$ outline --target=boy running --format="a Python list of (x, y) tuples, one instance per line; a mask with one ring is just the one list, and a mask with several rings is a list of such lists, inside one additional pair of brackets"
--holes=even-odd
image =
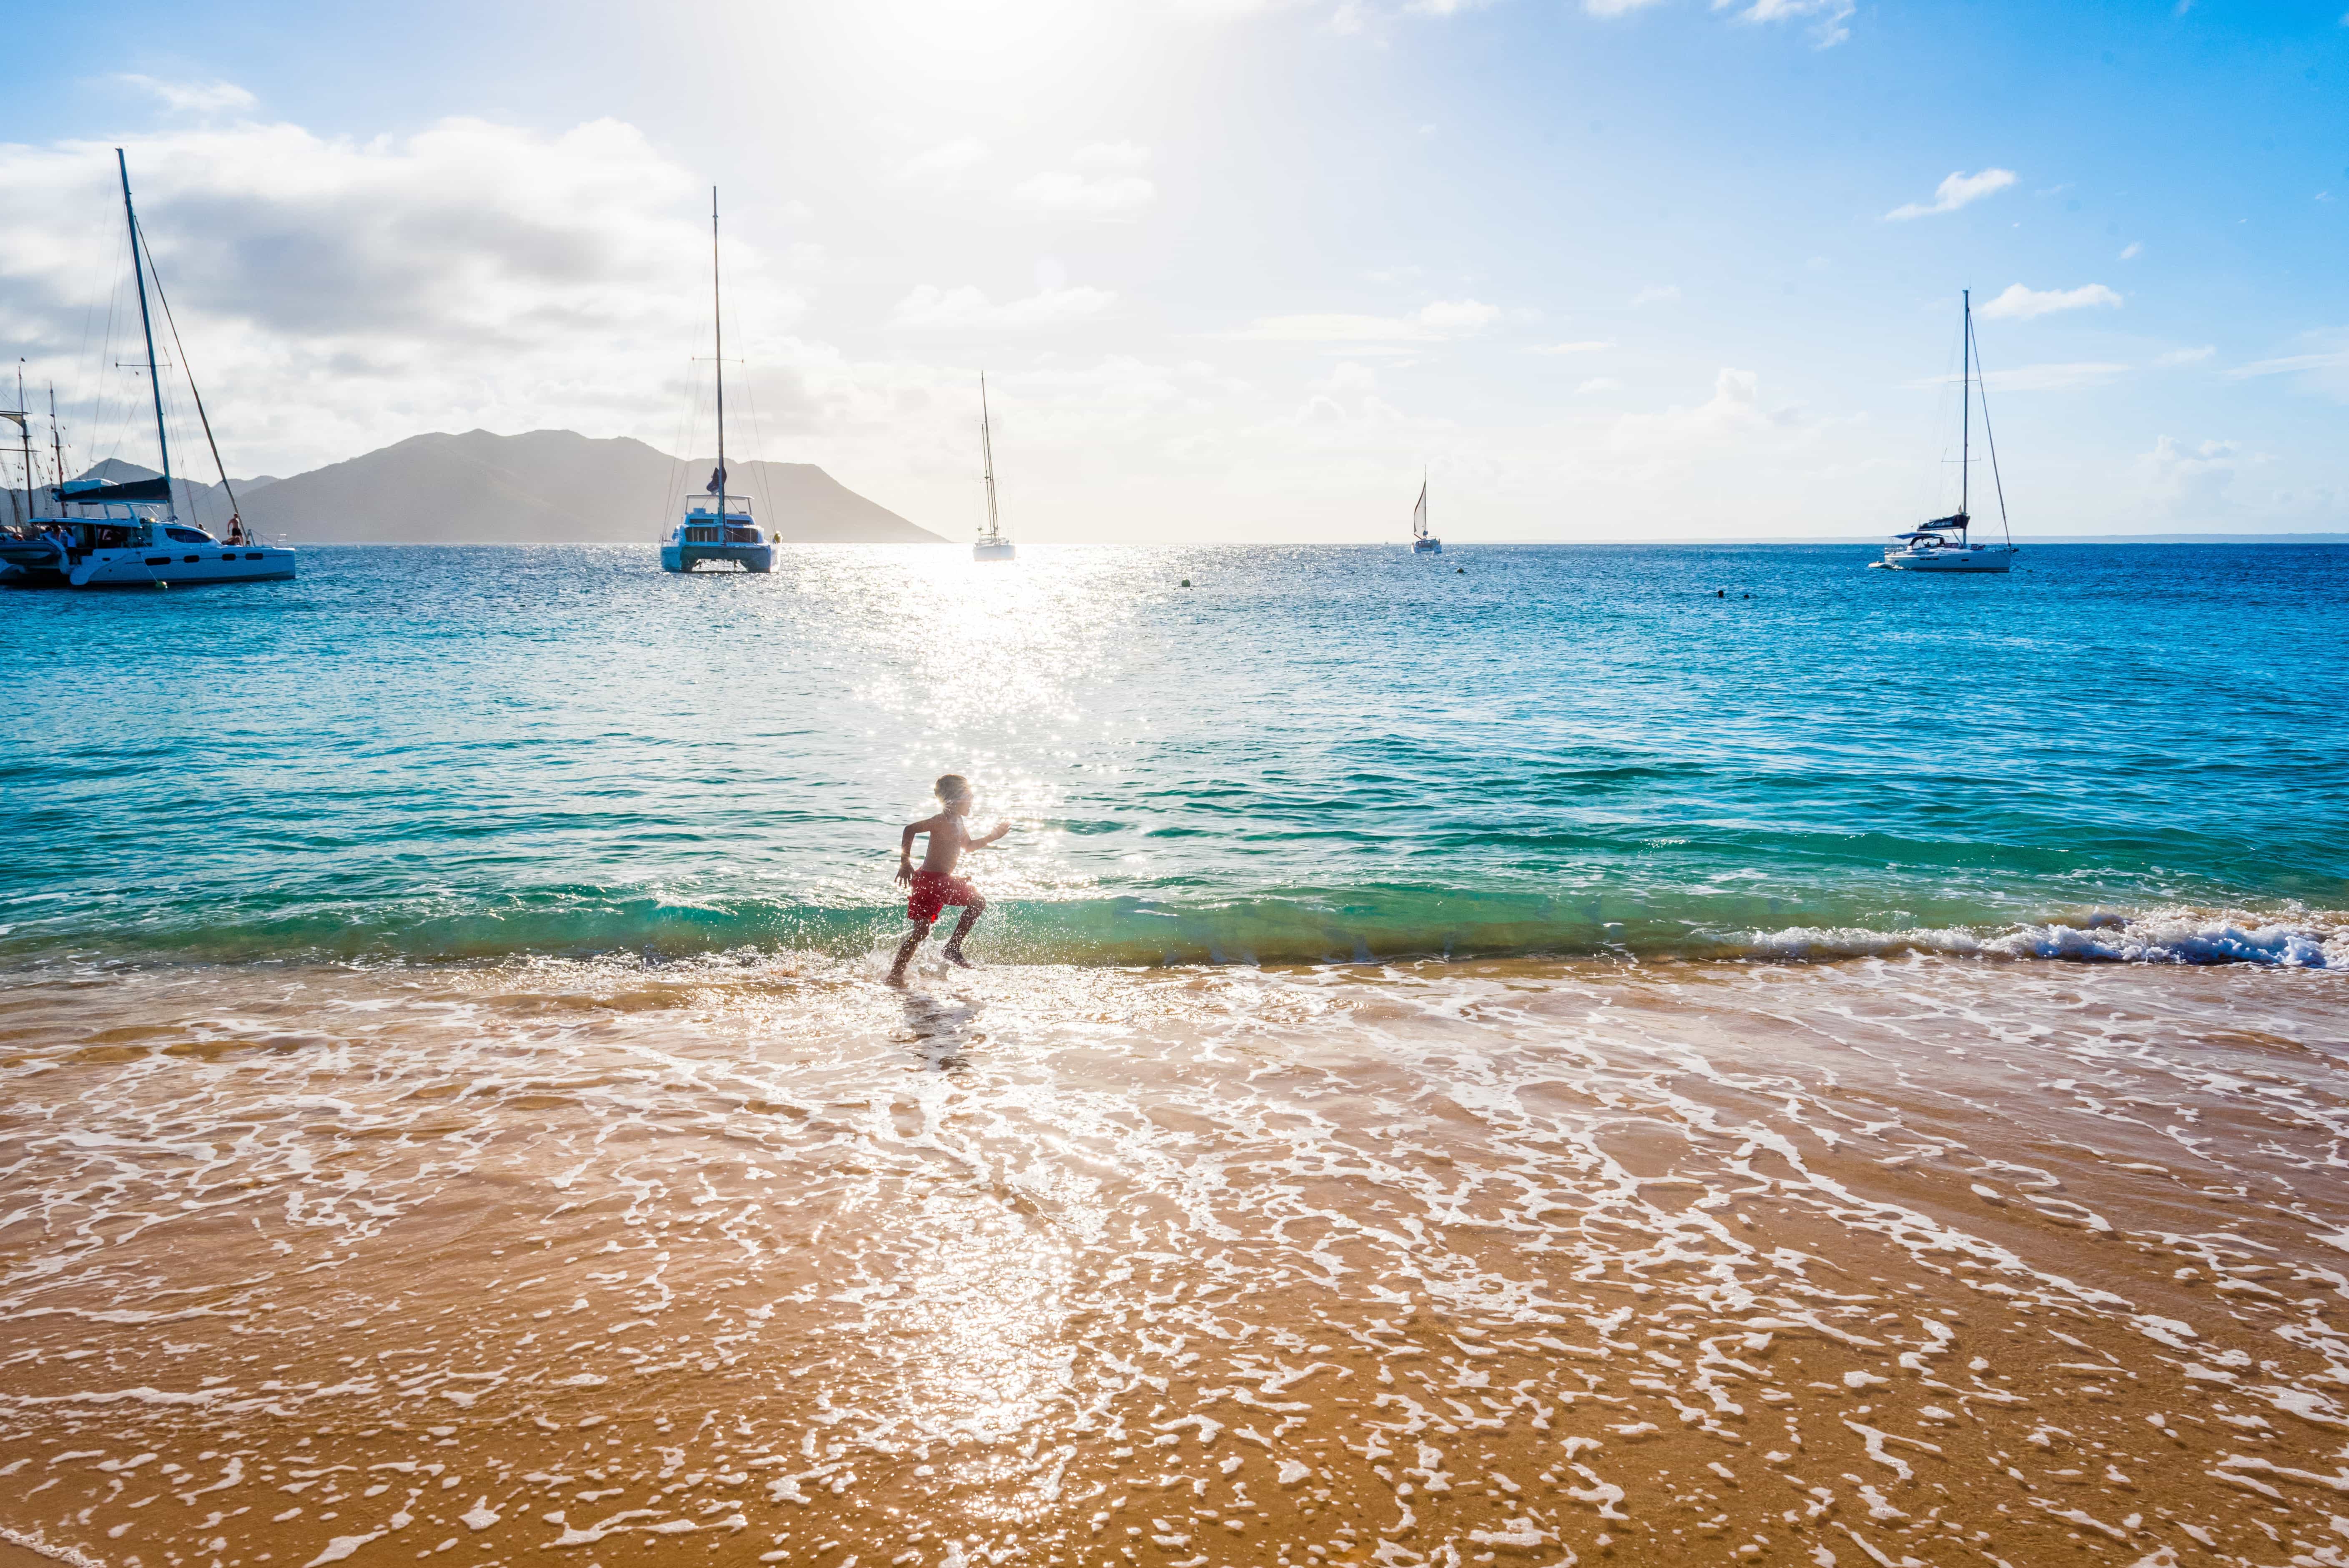
[[(892, 985), (903, 985), (908, 965), (947, 904), (960, 905), (964, 913), (942, 952), (946, 959), (957, 966), (971, 967), (961, 944), (988, 904), (968, 881), (952, 875), (963, 851), (990, 846), (1008, 833), (1009, 823), (1000, 821), (987, 836), (972, 837), (965, 821), (976, 798), (967, 779), (951, 773), (937, 779), (934, 790), (945, 808), (939, 814), (906, 826), (903, 832), (897, 882), (911, 883), (906, 913), (914, 926), (898, 947), (888, 978)], [(918, 871), (911, 861), (914, 838), (925, 832), (930, 837), (925, 858)]]

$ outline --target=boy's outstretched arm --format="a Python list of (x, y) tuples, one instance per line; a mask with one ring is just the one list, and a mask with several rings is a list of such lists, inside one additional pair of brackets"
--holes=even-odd
[(1000, 820), (991, 831), (983, 837), (969, 841), (973, 847), (988, 847), (1008, 834), (1009, 828), (1009, 820)]
[(932, 829), (935, 819), (926, 819), (905, 826), (901, 836), (901, 860), (895, 874), (895, 880), (900, 882), (909, 882), (913, 874), (911, 853), (914, 841), (917, 836)]

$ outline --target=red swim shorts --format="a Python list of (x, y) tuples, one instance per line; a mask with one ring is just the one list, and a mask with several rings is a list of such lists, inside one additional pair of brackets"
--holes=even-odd
[(981, 902), (979, 895), (968, 881), (958, 877), (918, 870), (914, 875), (906, 908), (908, 918), (916, 923), (927, 924), (936, 921), (946, 905), (972, 906)]

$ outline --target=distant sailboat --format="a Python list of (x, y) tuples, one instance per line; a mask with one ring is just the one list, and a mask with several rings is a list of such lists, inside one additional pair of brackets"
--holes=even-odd
[(769, 573), (772, 564), (772, 544), (751, 517), (749, 498), (728, 495), (725, 449), (722, 335), (719, 289), (718, 193), (712, 189), (712, 266), (717, 438), (718, 456), (715, 469), (705, 489), (710, 500), (691, 500), (659, 551), (662, 569), (673, 573), (690, 573), (705, 562), (734, 563), (750, 573)]
[(1428, 523), (1428, 487), (1426, 479), (1423, 474), (1423, 489), (1413, 511), (1412, 527), (1414, 553), (1441, 553), (1443, 548), (1441, 540), (1430, 533)]
[(1987, 409), (1986, 387), (1982, 388), (1985, 432), (2000, 509), (2003, 542), (1980, 545), (1970, 541), (1971, 416), (1973, 392), (1980, 384), (1979, 358), (1971, 323), (1969, 290), (1961, 292), (1961, 504), (1956, 512), (1898, 535), (1873, 566), (1905, 571), (2009, 573), (2016, 551), (2009, 530)]
[(1014, 560), (1017, 549), (1013, 542), (1002, 535), (999, 526), (995, 478), (992, 463), (990, 422), (988, 417), (984, 372), (979, 376), (982, 402), (982, 423), (981, 428), (987, 513), (986, 527), (974, 545), (973, 559), (978, 562)]

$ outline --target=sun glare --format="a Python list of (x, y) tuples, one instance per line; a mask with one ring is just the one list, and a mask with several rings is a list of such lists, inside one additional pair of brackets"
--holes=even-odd
[[(841, 8), (831, 24), (840, 29), (839, 41), (869, 69), (882, 69), (902, 88), (930, 92), (979, 89), (1009, 96), (1048, 88), (1097, 67), (1131, 29), (1121, 8), (1084, 5), (1076, 0), (879, 0), (874, 4)], [(997, 107), (1014, 111), (1023, 106), (1007, 96)]]

